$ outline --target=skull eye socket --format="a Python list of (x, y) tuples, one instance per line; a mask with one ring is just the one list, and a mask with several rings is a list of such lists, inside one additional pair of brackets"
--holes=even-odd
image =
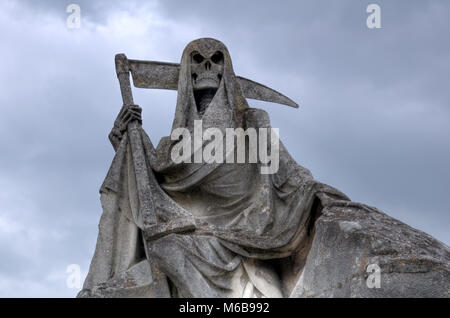
[(218, 51), (216, 52), (215, 52), (211, 58), (211, 61), (216, 64), (223, 64), (224, 57), (222, 52)]
[(203, 62), (204, 61), (204, 57), (198, 53), (197, 53), (193, 55), (192, 58), (195, 63), (199, 64)]

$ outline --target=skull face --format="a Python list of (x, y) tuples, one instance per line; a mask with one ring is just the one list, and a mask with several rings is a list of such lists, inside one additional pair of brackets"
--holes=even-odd
[(218, 89), (220, 82), (222, 78), (224, 65), (224, 57), (223, 52), (217, 51), (208, 57), (204, 56), (195, 50), (191, 55), (191, 68), (192, 82), (194, 90), (213, 89)]

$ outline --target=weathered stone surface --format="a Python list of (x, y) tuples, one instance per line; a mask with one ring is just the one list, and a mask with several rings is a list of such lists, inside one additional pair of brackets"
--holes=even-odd
[[(373, 208), (350, 202), (339, 206), (331, 206), (323, 210), (323, 214), (317, 221), (312, 246), (300, 278), (290, 297), (450, 297), (450, 250), (447, 246), (425, 233), (415, 229)], [(377, 264), (381, 270), (380, 275), (380, 288), (369, 288), (366, 282), (372, 273), (367, 273), (367, 267), (371, 264)]]
[(102, 283), (97, 284), (91, 289), (85, 289), (80, 292), (78, 296), (80, 298), (109, 298), (116, 297), (121, 298), (125, 297), (140, 298), (146, 298), (169, 297), (170, 295), (169, 287), (165, 281), (161, 279), (163, 275), (154, 267), (152, 272), (150, 263), (146, 260), (144, 260), (137, 264), (136, 264), (127, 270), (118, 274), (114, 278)]
[[(131, 70), (135, 82), (142, 87), (178, 89), (178, 96), (172, 131), (179, 129), (195, 133), (198, 121), (202, 122), (201, 135), (207, 128), (223, 133), (230, 129), (254, 129), (257, 141), (267, 139), (271, 127), (268, 113), (248, 106), (246, 97), (273, 101), (293, 106), (297, 105), (284, 96), (264, 86), (235, 76), (228, 50), (223, 43), (213, 39), (200, 39), (190, 43), (183, 52), (180, 65), (129, 60), (123, 55), (116, 55), (116, 67), (124, 104), (109, 136), (116, 153), (100, 191), (103, 210), (95, 253), (80, 297), (372, 297), (449, 297), (450, 273), (450, 257), (448, 247), (429, 236), (385, 215), (373, 208), (353, 202), (343, 193), (314, 179), (309, 171), (296, 163), (282, 144), (258, 144), (259, 151), (279, 155), (276, 170), (269, 174), (261, 173), (270, 161), (261, 160), (243, 163), (195, 161), (195, 154), (211, 145), (214, 141), (201, 139), (197, 150), (188, 149), (189, 161), (173, 161), (171, 150), (180, 144), (181, 140), (164, 137), (155, 148), (142, 127), (141, 108), (133, 103), (129, 74)], [(366, 272), (374, 264), (380, 268), (380, 288), (370, 288), (366, 281), (376, 274)], [(213, 139), (224, 142), (225, 134)], [(250, 150), (249, 144), (244, 142), (246, 155)], [(228, 160), (228, 150), (221, 155)]]

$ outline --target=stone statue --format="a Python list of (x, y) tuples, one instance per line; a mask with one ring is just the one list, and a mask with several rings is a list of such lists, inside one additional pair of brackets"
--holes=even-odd
[[(185, 47), (180, 64), (131, 60), (122, 54), (116, 55), (116, 67), (124, 103), (109, 137), (116, 153), (100, 192), (103, 210), (95, 253), (80, 297), (367, 297), (450, 296), (450, 252), (448, 247), (427, 235), (391, 218), (374, 208), (353, 202), (343, 193), (314, 179), (309, 171), (296, 163), (282, 144), (263, 144), (264, 151), (279, 154), (277, 169), (272, 173), (262, 173), (262, 168), (273, 162), (254, 161), (233, 162), (236, 145), (219, 154), (216, 148), (213, 154), (223, 161), (210, 162), (190, 160), (213, 142), (212, 138), (188, 145), (190, 152), (183, 151), (184, 161), (173, 161), (173, 150), (186, 140), (186, 136), (178, 139), (163, 137), (156, 149), (142, 128), (141, 108), (133, 103), (129, 75), (131, 71), (134, 86), (142, 88), (174, 89), (178, 91), (177, 105), (172, 130), (182, 129), (195, 134), (196, 123), (201, 121), (201, 132), (216, 131), (214, 143), (230, 128), (272, 132), (268, 115), (262, 110), (248, 107), (246, 97), (297, 107), (295, 102), (268, 87), (235, 75), (228, 50), (220, 41), (204, 38), (192, 42)], [(243, 149), (248, 153), (252, 151), (249, 141)], [(269, 136), (259, 133), (258, 141)]]

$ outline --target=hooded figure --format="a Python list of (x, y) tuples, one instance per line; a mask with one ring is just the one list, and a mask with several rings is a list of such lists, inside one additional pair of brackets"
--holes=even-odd
[[(334, 201), (349, 200), (346, 196), (337, 190), (314, 180), (308, 170), (296, 164), (280, 142), (279, 149), (279, 170), (272, 174), (261, 174), (262, 162), (250, 163), (175, 163), (171, 157), (172, 149), (182, 141), (163, 137), (156, 150), (143, 130), (139, 127), (149, 173), (148, 182), (151, 189), (154, 212), (160, 225), (178, 218), (194, 218), (196, 225), (195, 231), (168, 234), (158, 238), (146, 239), (145, 215), (140, 215), (135, 174), (129, 136), (125, 131), (117, 147), (115, 157), (100, 191), (103, 210), (96, 249), (85, 284), (79, 296), (206, 297), (288, 297), (300, 274), (312, 239), (314, 222), (323, 207)], [(177, 105), (172, 130), (184, 128), (193, 133), (195, 129), (195, 121), (201, 120), (203, 129), (215, 128), (225, 133), (227, 128), (256, 129), (271, 128), (268, 116), (264, 111), (249, 107), (234, 74), (230, 56), (225, 45), (215, 39), (199, 39), (190, 43), (183, 52), (179, 77)], [(211, 141), (207, 139), (201, 145), (203, 150)], [(268, 145), (268, 152), (277, 150)], [(223, 157), (231, 155), (227, 151)], [(245, 149), (249, 152), (248, 142)]]

